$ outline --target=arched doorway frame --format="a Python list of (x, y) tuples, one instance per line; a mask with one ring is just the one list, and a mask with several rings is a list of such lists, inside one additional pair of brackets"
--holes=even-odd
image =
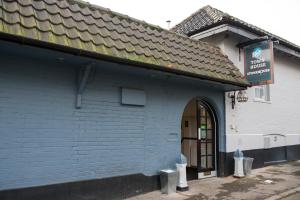
[[(194, 97), (188, 101), (184, 107), (181, 117), (181, 123), (184, 123), (182, 122), (184, 115), (184, 113), (187, 107), (192, 101), (196, 101), (196, 106), (197, 136), (198, 137), (197, 144), (197, 161), (199, 158), (198, 154), (199, 156), (201, 153), (201, 145), (199, 145), (201, 138), (199, 141), (199, 123), (198, 125), (199, 119), (199, 110), (198, 105), (199, 103), (204, 106), (207, 111), (211, 117), (212, 122), (214, 131), (213, 135), (214, 145), (214, 168), (215, 174), (210, 175), (208, 172), (210, 171), (204, 172), (207, 173), (207, 176), (202, 177), (203, 178), (214, 176), (220, 176), (219, 153), (219, 122), (217, 108), (211, 100), (205, 97)], [(199, 163), (201, 162), (196, 161), (198, 162), (197, 169), (197, 173), (199, 174), (200, 170)], [(181, 129), (181, 138), (182, 136), (182, 131)], [(197, 178), (201, 178), (201, 177), (197, 176), (199, 177)], [(182, 144), (182, 139), (181, 142)]]

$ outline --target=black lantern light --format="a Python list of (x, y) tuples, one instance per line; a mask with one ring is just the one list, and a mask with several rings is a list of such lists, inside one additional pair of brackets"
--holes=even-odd
[(248, 101), (248, 97), (245, 91), (239, 91), (237, 95), (237, 101), (240, 102), (247, 102)]
[(246, 93), (246, 91), (239, 91), (236, 97), (236, 93), (235, 92), (231, 93), (228, 94), (229, 98), (231, 98), (232, 108), (233, 110), (236, 103), (236, 100), (241, 103), (247, 102), (248, 101), (248, 97)]

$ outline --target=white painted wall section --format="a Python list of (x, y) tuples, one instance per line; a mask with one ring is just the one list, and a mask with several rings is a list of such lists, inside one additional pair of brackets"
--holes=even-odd
[[(275, 80), (274, 84), (270, 85), (270, 102), (259, 101), (255, 100), (255, 92), (253, 87), (248, 89), (247, 92), (249, 99), (247, 103), (236, 103), (234, 111), (231, 107), (231, 100), (226, 94), (226, 152), (230, 152), (234, 151), (238, 148), (243, 150), (258, 149), (265, 148), (266, 137), (270, 139), (270, 148), (275, 147), (300, 144), (300, 106), (299, 102), (300, 96), (300, 60), (282, 53), (275, 51), (274, 56), (275, 65), (274, 68), (274, 73)], [(219, 34), (203, 40), (213, 44), (219, 46), (222, 50), (237, 67), (244, 73), (244, 61), (243, 50), (239, 56), (239, 51), (236, 45), (240, 42), (237, 36), (232, 34)]]

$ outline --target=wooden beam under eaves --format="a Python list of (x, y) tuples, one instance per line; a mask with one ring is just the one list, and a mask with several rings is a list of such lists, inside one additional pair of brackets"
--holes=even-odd
[(81, 108), (82, 100), (82, 95), (86, 87), (87, 81), (89, 77), (91, 70), (94, 65), (94, 63), (92, 63), (84, 67), (84, 69), (79, 71), (78, 78), (78, 84), (76, 98), (76, 108), (79, 109)]

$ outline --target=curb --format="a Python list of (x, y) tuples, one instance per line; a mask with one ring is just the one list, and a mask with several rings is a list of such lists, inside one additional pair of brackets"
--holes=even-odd
[(272, 196), (264, 200), (278, 200), (293, 194), (299, 192), (300, 192), (300, 187), (298, 187), (293, 189), (292, 189), (282, 193)]

